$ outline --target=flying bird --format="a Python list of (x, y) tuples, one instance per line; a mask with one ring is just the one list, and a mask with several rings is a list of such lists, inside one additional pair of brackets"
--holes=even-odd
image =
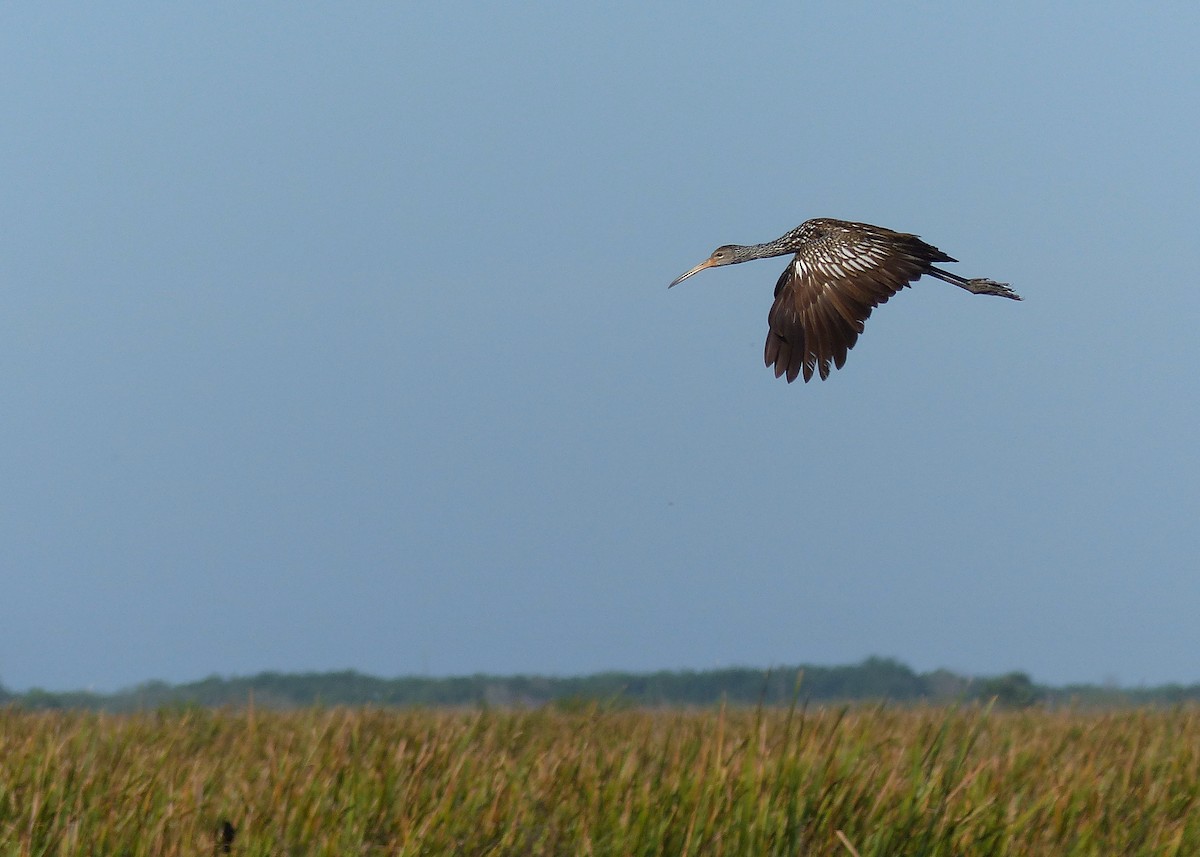
[(987, 279), (967, 279), (934, 266), (935, 262), (958, 261), (914, 235), (862, 223), (817, 217), (807, 221), (774, 241), (755, 245), (722, 245), (709, 258), (671, 282), (669, 289), (704, 269), (790, 254), (795, 255), (776, 283), (765, 348), (765, 364), (790, 383), (802, 374), (806, 383), (816, 374), (826, 380), (833, 366), (841, 369), (873, 309), (925, 274), (975, 293), (1022, 300), (1007, 284)]

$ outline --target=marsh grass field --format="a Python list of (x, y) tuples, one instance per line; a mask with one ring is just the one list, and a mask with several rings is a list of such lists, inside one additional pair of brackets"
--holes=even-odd
[(293, 711), (178, 709), (128, 715), (0, 709), (0, 855), (27, 855), (240, 855), (648, 855), (1200, 855), (1200, 708), (1106, 711), (881, 706), (622, 710), (583, 705), (530, 710), (308, 709)]

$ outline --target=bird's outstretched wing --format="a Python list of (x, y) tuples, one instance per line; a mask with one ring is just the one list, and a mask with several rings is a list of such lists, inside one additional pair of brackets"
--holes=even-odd
[(841, 369), (874, 307), (880, 304), (928, 271), (934, 261), (957, 261), (913, 235), (863, 224), (821, 219), (808, 221), (795, 230), (799, 250), (779, 279), (775, 289), (775, 299), (768, 318), (769, 328), (765, 348), (765, 364), (773, 367), (777, 378), (785, 375), (789, 384), (802, 373), (806, 383), (816, 373), (824, 380), (833, 366)]

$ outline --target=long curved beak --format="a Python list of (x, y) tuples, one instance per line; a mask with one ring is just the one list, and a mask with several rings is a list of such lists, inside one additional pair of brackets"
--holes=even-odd
[(667, 288), (673, 287), (699, 272), (714, 265), (711, 257), (685, 273), (672, 282)]

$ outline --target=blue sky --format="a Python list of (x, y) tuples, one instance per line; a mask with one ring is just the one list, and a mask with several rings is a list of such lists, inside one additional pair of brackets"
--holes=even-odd
[[(21, 5), (0, 8), (0, 219), (0, 485), (0, 682), (10, 688), (117, 688), (156, 678), (353, 668), (376, 674), (551, 673), (856, 661), (872, 653), (981, 675), (1023, 669), (1040, 681), (1200, 682), (1200, 493), (1197, 272), (1200, 7), (1190, 4), (881, 4), (674, 5), (202, 4)], [(812, 216), (844, 217), (917, 233), (962, 261), (954, 271), (1011, 282), (1025, 302), (997, 301), (926, 279), (877, 310), (844, 368), (824, 383), (784, 385), (762, 366), (762, 341), (781, 258), (705, 272), (669, 292), (665, 285), (720, 244), (766, 242)]]

